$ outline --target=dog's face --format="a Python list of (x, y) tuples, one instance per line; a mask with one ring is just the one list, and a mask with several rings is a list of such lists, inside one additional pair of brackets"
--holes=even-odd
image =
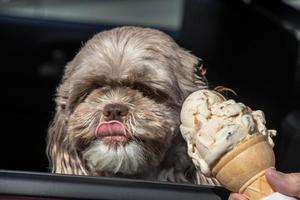
[[(137, 82), (127, 83), (128, 79), (123, 79), (124, 83), (119, 83), (113, 84), (114, 80), (110, 83), (102, 83), (99, 87), (92, 90), (83, 101), (82, 100), (70, 115), (68, 126), (68, 143), (73, 144), (76, 149), (82, 152), (82, 157), (91, 171), (95, 174), (101, 174), (101, 172), (129, 174), (135, 174), (154, 167), (158, 166), (162, 160), (173, 136), (175, 128), (178, 124), (177, 120), (178, 118), (178, 106), (162, 91), (153, 91), (156, 90)], [(174, 119), (170, 118), (172, 115)]]
[(203, 77), (198, 77), (195, 73), (195, 68), (198, 63), (198, 59), (182, 49), (167, 35), (157, 30), (131, 27), (123, 27), (100, 33), (93, 37), (67, 66), (65, 72), (62, 83), (58, 89), (56, 115), (49, 130), (48, 141), (48, 153), (54, 172), (61, 173), (102, 175), (120, 174), (130, 176), (155, 171), (164, 160), (173, 140), (178, 132), (180, 107), (182, 102), (187, 95), (200, 87), (204, 87)]

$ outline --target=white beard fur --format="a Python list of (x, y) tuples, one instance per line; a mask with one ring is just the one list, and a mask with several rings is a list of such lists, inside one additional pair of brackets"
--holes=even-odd
[(146, 162), (143, 147), (139, 144), (135, 142), (130, 142), (125, 145), (117, 145), (119, 146), (111, 145), (111, 146), (104, 143), (103, 141), (97, 140), (90, 145), (83, 153), (83, 158), (86, 162), (88, 166), (92, 171), (97, 172), (110, 172), (114, 174), (117, 173), (131, 174), (135, 174), (146, 166)]

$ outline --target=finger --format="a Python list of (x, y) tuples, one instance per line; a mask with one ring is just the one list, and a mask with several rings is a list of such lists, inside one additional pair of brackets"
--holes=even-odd
[(268, 169), (266, 172), (266, 178), (271, 187), (276, 191), (289, 196), (292, 196), (300, 198), (300, 173), (295, 173), (285, 174), (281, 172), (277, 171), (273, 169)]
[(236, 193), (231, 193), (228, 199), (229, 200), (249, 200), (247, 198), (240, 194)]

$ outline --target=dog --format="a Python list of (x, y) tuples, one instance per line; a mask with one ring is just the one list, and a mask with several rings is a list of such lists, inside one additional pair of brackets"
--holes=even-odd
[(181, 47), (169, 36), (161, 31), (149, 28), (135, 27), (120, 27), (101, 32), (92, 37), (81, 49), (71, 62), (67, 63), (61, 83), (57, 89), (56, 100), (56, 113), (48, 129), (47, 146), (47, 152), (52, 172), (57, 173), (82, 175), (120, 177), (176, 182), (180, 183), (184, 182), (213, 183), (210, 179), (200, 180), (190, 158), (187, 154), (186, 144), (179, 131), (181, 106), (186, 96), (197, 90), (207, 88), (207, 82), (203, 73), (198, 73), (202, 60)]

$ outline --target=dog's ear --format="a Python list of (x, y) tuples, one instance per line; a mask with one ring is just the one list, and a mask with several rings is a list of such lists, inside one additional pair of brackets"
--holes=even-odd
[(70, 114), (67, 110), (67, 106), (66, 106), (68, 99), (69, 94), (68, 87), (68, 82), (64, 76), (63, 82), (58, 89), (57, 92), (56, 105), (57, 103), (56, 112), (53, 121), (52, 121), (48, 130), (47, 143), (47, 154), (50, 165), (51, 170), (55, 173), (72, 174), (83, 175), (87, 173), (82, 161), (77, 152), (72, 146), (66, 139), (67, 135), (68, 119)]
[(202, 60), (199, 58), (195, 56), (186, 50), (182, 48), (178, 48), (177, 53), (177, 57), (180, 63), (179, 62), (178, 68), (176, 71), (176, 73), (178, 84), (182, 92), (183, 96), (183, 98), (185, 98), (191, 93), (195, 91), (200, 89), (204, 89), (208, 87), (208, 84), (205, 75), (205, 70), (203, 69)]

